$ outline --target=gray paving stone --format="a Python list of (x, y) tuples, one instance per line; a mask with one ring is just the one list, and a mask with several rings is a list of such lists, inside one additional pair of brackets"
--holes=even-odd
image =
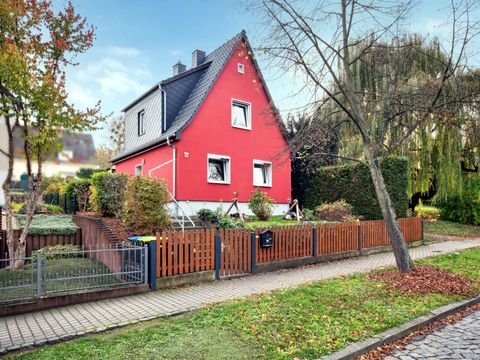
[(409, 359), (424, 359), (429, 357), (441, 359), (480, 359), (480, 338), (470, 335), (480, 330), (480, 310), (467, 316), (454, 324), (450, 324), (421, 339), (416, 340), (410, 343), (402, 350), (398, 350), (389, 357), (392, 359), (400, 360)]
[[(179, 289), (163, 290), (149, 293), (99, 301), (85, 304), (80, 304), (28, 314), (8, 317), (0, 319), (0, 352), (24, 347), (33, 343), (37, 346), (73, 337), (126, 325), (140, 321), (180, 313), (207, 305), (233, 299), (335, 277), (360, 273), (396, 264), (392, 253), (381, 253), (372, 255), (300, 268), (285, 270), (202, 284)], [(480, 246), (480, 239), (461, 241), (448, 241), (410, 249), (411, 258), (416, 259)], [(470, 336), (475, 339), (465, 349), (468, 356), (474, 353), (477, 358), (480, 336)], [(434, 348), (425, 348), (424, 354), (417, 347), (411, 351), (428, 356), (433, 353), (435, 358), (439, 358), (443, 355)], [(479, 321), (469, 320), (469, 326), (478, 325)], [(472, 330), (471, 334), (480, 334), (480, 328)], [(451, 337), (452, 342), (458, 345), (458, 338)], [(446, 340), (441, 337), (434, 342), (439, 343)], [(404, 353), (407, 360), (412, 354)]]

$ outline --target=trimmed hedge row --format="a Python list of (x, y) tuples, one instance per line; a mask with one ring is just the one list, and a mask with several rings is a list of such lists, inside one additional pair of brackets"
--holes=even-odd
[[(34, 215), (29, 230), (29, 235), (71, 235), (75, 234), (77, 230), (77, 226), (73, 223), (72, 216), (66, 215)], [(16, 216), (19, 228), (23, 230), (26, 220), (26, 215), (18, 215)]]
[[(353, 214), (361, 216), (366, 220), (373, 220), (383, 218), (376, 196), (369, 169), (365, 164), (356, 163), (346, 165), (322, 167), (317, 170), (307, 182), (305, 201), (304, 207), (312, 209), (323, 203), (332, 202), (343, 199), (353, 206)], [(383, 162), (382, 167), (382, 172), (397, 215), (399, 217), (407, 217), (408, 197), (407, 193), (408, 185), (408, 159), (397, 157), (390, 157)]]

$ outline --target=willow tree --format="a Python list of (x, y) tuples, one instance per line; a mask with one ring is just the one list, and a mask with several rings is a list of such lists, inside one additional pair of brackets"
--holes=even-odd
[[(6, 0), (0, 2), (0, 119), (5, 122), (8, 140), (8, 149), (0, 149), (0, 155), (8, 158), (7, 177), (3, 184), (5, 200), (7, 239), (11, 269), (17, 269), (23, 266), (28, 232), (37, 203), (41, 194), (42, 165), (46, 154), (57, 139), (60, 131), (93, 129), (104, 118), (99, 115), (99, 105), (81, 112), (68, 102), (68, 95), (65, 89), (66, 73), (67, 66), (75, 65), (75, 56), (88, 50), (92, 45), (94, 37), (94, 29), (86, 23), (86, 20), (76, 13), (72, 4), (68, 3), (64, 9), (55, 12), (50, 1), (44, 0)], [(11, 204), (12, 200), (10, 190), (15, 158), (13, 138), (14, 129), (20, 127), (24, 142), (23, 155), (26, 160), (28, 180), (28, 191), (26, 199), (26, 221), (19, 238), (15, 238), (12, 225), (13, 214)]]
[[(446, 83), (438, 104), (442, 106), (432, 110), (431, 115), (425, 119), (422, 125), (413, 131), (410, 137), (397, 148), (393, 154), (408, 157), (410, 168), (409, 196), (415, 195), (412, 201), (413, 207), (421, 196), (433, 197), (443, 200), (462, 191), (462, 168), (476, 170), (475, 162), (478, 158), (479, 137), (477, 124), (479, 117), (477, 106), (480, 87), (477, 71), (464, 70), (455, 74), (453, 80)], [(447, 57), (442, 51), (438, 39), (428, 40), (417, 34), (392, 39), (390, 43), (378, 42), (374, 48), (365, 49), (368, 44), (361, 43), (357, 45), (362, 54), (351, 66), (356, 88), (362, 93), (363, 107), (377, 130), (385, 117), (392, 111), (391, 99), (382, 95), (388, 91), (392, 83), (398, 83), (397, 78), (408, 79), (409, 84), (418, 84), (419, 88), (426, 85), (425, 79), (435, 77), (443, 70), (441, 65), (448, 61)], [(342, 129), (342, 142), (339, 154), (358, 159), (363, 155), (358, 151), (361, 140), (355, 131), (348, 123)], [(385, 145), (388, 149), (402, 134), (402, 127), (390, 127), (385, 137)], [(406, 124), (415, 121), (416, 112), (406, 112), (397, 116)], [(417, 100), (414, 94), (407, 102), (414, 105)], [(402, 91), (400, 82), (398, 89)]]
[[(402, 272), (412, 271), (413, 264), (399, 226), (389, 193), (386, 188), (381, 169), (382, 162), (406, 142), (419, 127), (424, 126), (434, 113), (448, 102), (443, 95), (448, 83), (460, 69), (460, 61), (465, 53), (466, 46), (477, 33), (477, 23), (471, 22), (470, 15), (473, 5), (467, 1), (461, 3), (461, 9), (452, 2), (450, 49), (438, 56), (431, 54), (439, 71), (433, 76), (424, 72), (422, 77), (401, 77), (398, 70), (411, 64), (417, 58), (406, 59), (407, 65), (394, 58), (395, 52), (405, 47), (413, 53), (418, 51), (414, 42), (405, 45), (394, 42), (399, 35), (395, 33), (412, 7), (412, 2), (398, 3), (378, 0), (374, 1), (341, 0), (337, 2), (322, 1), (317, 3), (282, 0), (263, 0), (260, 6), (266, 18), (266, 35), (262, 47), (263, 51), (269, 55), (277, 65), (289, 71), (297, 71), (296, 78), (302, 76), (305, 81), (305, 95), (309, 90), (313, 99), (326, 99), (314, 101), (316, 108), (332, 103), (341, 110), (345, 118), (360, 138), (362, 151), (362, 160), (369, 168), (378, 202), (386, 224), (398, 268)], [(377, 78), (381, 78), (384, 85), (369, 93), (360, 89), (356, 81), (353, 65), (372, 49), (382, 48), (381, 42), (391, 44), (385, 51), (385, 62), (396, 61), (395, 66), (381, 66), (371, 70), (378, 72)], [(386, 105), (380, 112), (375, 111), (379, 102)], [(392, 129), (396, 129), (396, 136), (389, 139)], [(366, 44), (359, 49), (358, 43)]]

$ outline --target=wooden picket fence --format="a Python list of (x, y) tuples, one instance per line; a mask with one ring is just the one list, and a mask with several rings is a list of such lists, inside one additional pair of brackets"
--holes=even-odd
[[(359, 222), (361, 240), (362, 248), (371, 248), (390, 245), (390, 240), (384, 220), (376, 220), (374, 221), (365, 221)], [(405, 242), (414, 242), (422, 239), (422, 222), (421, 218), (415, 217), (410, 218), (404, 218), (398, 219), (399, 226), (404, 236)]]
[(312, 225), (296, 225), (294, 226), (286, 226), (276, 227), (269, 229), (273, 232), (274, 242), (273, 246), (268, 248), (261, 248), (258, 238), (263, 229), (256, 229), (256, 235), (257, 239), (256, 244), (256, 263), (266, 263), (276, 261), (286, 260), (310, 256), (312, 256)]
[(251, 231), (246, 229), (221, 229), (219, 233), (221, 241), (220, 270), (220, 276), (224, 277), (229, 276), (239, 275), (251, 272)]
[(353, 251), (358, 250), (359, 246), (358, 236), (359, 234), (358, 227), (358, 223), (352, 222), (351, 223), (331, 224), (320, 224), (316, 226), (317, 248), (317, 255), (324, 255), (334, 253)]
[[(309, 257), (343, 253), (347, 256), (351, 256), (352, 251), (362, 255), (360, 250), (390, 245), (388, 233), (384, 222), (380, 220), (345, 223), (285, 226), (274, 227), (269, 229), (273, 232), (273, 247), (260, 247), (260, 233), (265, 229), (257, 229), (253, 231), (245, 229), (201, 229), (185, 231), (167, 231), (157, 234), (156, 241), (156, 268), (154, 272), (157, 277), (165, 277), (205, 271), (215, 270), (217, 278), (244, 274), (254, 272), (256, 264), (263, 264)], [(407, 242), (419, 241), (423, 239), (423, 230), (421, 218), (398, 219), (401, 230)]]
[(182, 232), (178, 231), (168, 231), (160, 233), (156, 235), (156, 277), (163, 277), (186, 274), (214, 269), (214, 241), (215, 229), (201, 229)]

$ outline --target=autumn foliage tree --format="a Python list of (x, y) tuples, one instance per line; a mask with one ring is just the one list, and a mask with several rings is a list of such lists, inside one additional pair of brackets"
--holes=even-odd
[[(5, 0), (0, 2), (0, 119), (6, 123), (8, 142), (8, 149), (0, 149), (1, 155), (8, 157), (8, 167), (7, 176), (4, 182), (7, 240), (11, 260), (10, 269), (22, 268), (27, 235), (37, 202), (41, 194), (42, 166), (45, 155), (56, 141), (60, 131), (81, 131), (94, 129), (99, 122), (104, 120), (100, 113), (100, 103), (93, 108), (80, 111), (69, 102), (65, 86), (67, 67), (76, 65), (75, 59), (77, 55), (85, 52), (92, 46), (94, 38), (94, 28), (87, 24), (86, 19), (77, 14), (73, 4), (69, 2), (61, 11), (55, 12), (50, 1), (44, 0)], [(21, 128), (24, 140), (24, 155), (27, 166), (26, 171), (29, 179), (26, 206), (26, 223), (19, 238), (15, 239), (13, 231), (10, 187), (12, 179), (14, 160), (13, 130), (17, 127)]]

